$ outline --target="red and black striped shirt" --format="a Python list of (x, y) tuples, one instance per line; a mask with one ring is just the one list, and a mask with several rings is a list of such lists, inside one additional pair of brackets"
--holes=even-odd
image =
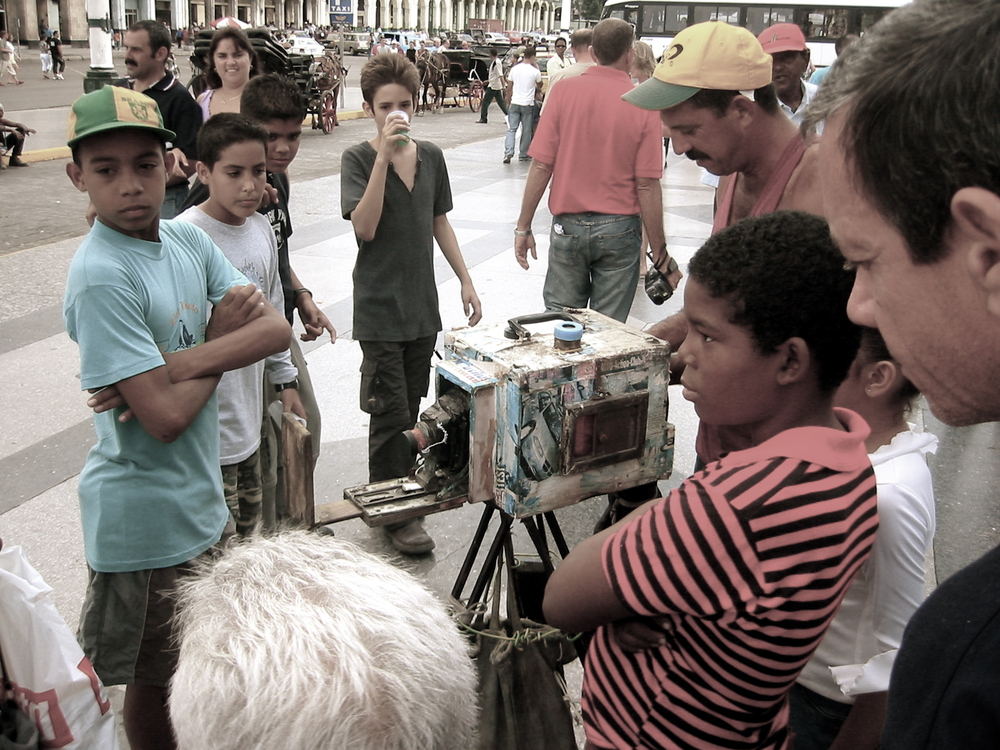
[(666, 637), (665, 646), (629, 653), (617, 647), (608, 625), (597, 630), (586, 663), (583, 704), (588, 740), (599, 748), (780, 748), (789, 747), (787, 693), (831, 621), (852, 576), (868, 556), (877, 528), (876, 485), (864, 442), (869, 426), (854, 412), (836, 410), (845, 431), (815, 427), (791, 428), (754, 448), (731, 453), (690, 478), (652, 509), (608, 539), (603, 549), (604, 572), (620, 600), (639, 615), (659, 618)]

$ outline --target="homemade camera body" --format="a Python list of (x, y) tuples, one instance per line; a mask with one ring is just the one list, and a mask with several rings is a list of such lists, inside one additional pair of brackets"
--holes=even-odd
[[(459, 329), (445, 333), (445, 359), (435, 367), (436, 401), (406, 435), (417, 453), (411, 476), (347, 489), (345, 495), (369, 525), (380, 525), (449, 508), (469, 502), (493, 502), (510, 517), (521, 518), (552, 510), (595, 496), (666, 478), (672, 470), (674, 429), (668, 420), (669, 344), (591, 310), (570, 310), (563, 313), (545, 313), (512, 319), (508, 324)], [(554, 338), (554, 327), (582, 329), (582, 336), (571, 342)]]

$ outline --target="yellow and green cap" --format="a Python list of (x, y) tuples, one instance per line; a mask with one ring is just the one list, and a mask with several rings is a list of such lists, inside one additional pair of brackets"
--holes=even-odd
[(662, 56), (651, 77), (622, 96), (625, 101), (646, 110), (662, 110), (681, 104), (702, 89), (749, 91), (765, 86), (772, 81), (772, 58), (763, 49), (757, 38), (746, 29), (717, 21), (709, 21), (690, 26), (678, 33)]
[(115, 86), (106, 86), (80, 97), (73, 103), (68, 125), (67, 145), (72, 147), (86, 137), (113, 130), (128, 129), (146, 130), (165, 142), (172, 142), (177, 135), (164, 127), (163, 119), (155, 101), (146, 95), (127, 88)]

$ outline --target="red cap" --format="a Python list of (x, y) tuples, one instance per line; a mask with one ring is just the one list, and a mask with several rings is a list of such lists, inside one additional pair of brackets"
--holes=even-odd
[(789, 51), (807, 51), (806, 40), (800, 27), (792, 23), (781, 23), (770, 26), (757, 37), (766, 53), (771, 54)]

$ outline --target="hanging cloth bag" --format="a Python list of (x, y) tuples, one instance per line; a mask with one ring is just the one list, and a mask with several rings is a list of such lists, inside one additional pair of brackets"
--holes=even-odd
[[(512, 544), (508, 536), (499, 560), (491, 597), (491, 612), (472, 616), (466, 611), (467, 630), (471, 633), (479, 680), (480, 720), (479, 750), (573, 750), (577, 748), (570, 704), (562, 677), (562, 666), (577, 657), (573, 643), (559, 630), (522, 617), (517, 607), (514, 585)], [(507, 619), (502, 622), (499, 615), (503, 574), (506, 570)]]

